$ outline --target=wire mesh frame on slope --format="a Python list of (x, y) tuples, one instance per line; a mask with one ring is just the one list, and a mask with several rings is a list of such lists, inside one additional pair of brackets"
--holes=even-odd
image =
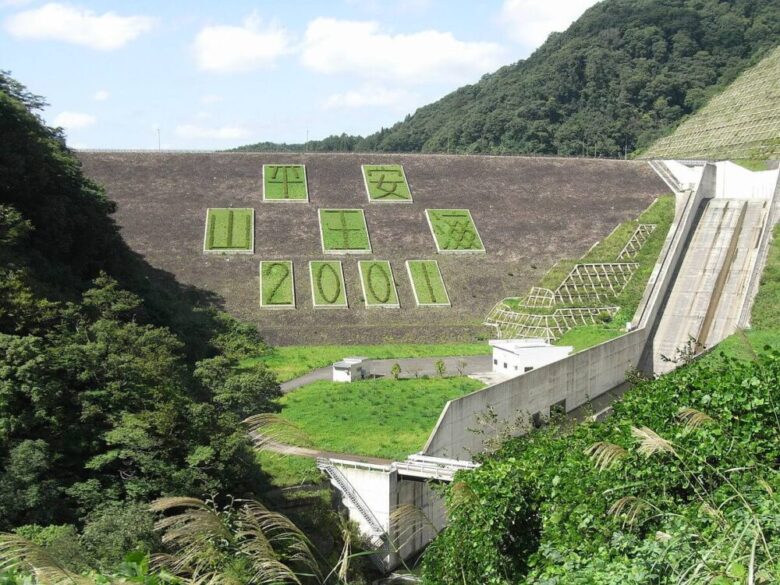
[(555, 302), (555, 295), (553, 291), (549, 289), (538, 287), (532, 287), (527, 295), (519, 300), (518, 305), (519, 307), (530, 308), (552, 308)]
[(618, 255), (617, 260), (632, 260), (637, 256), (650, 236), (656, 230), (656, 224), (639, 224), (634, 231), (630, 239)]
[(613, 318), (620, 308), (615, 306), (580, 308), (558, 308), (551, 314), (545, 315), (517, 312), (500, 302), (491, 312), (484, 323), (495, 328), (500, 339), (519, 338), (541, 338), (549, 342), (556, 340), (569, 330), (577, 326), (597, 324), (602, 316), (607, 315)]
[(639, 263), (586, 263), (575, 265), (561, 284), (555, 291), (556, 301), (562, 304), (596, 304), (618, 295), (625, 287), (639, 266)]

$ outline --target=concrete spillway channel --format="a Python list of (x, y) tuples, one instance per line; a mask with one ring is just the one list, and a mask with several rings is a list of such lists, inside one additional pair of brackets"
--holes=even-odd
[(767, 213), (767, 202), (729, 199), (711, 199), (703, 201), (698, 224), (688, 244), (686, 252), (669, 295), (653, 341), (653, 369), (657, 374), (674, 369), (674, 364), (663, 358), (678, 358), (681, 351), (688, 349), (699, 351), (716, 343), (735, 330), (755, 263), (760, 233)]
[(710, 323), (704, 322), (709, 328), (700, 332), (699, 340), (706, 346), (710, 347), (734, 332), (738, 326), (740, 311), (746, 297), (751, 276), (754, 272), (762, 226), (766, 221), (769, 210), (769, 201), (750, 201), (745, 203), (744, 219), (738, 238), (734, 240), (735, 249), (721, 288), (715, 290), (719, 296), (717, 307), (713, 312), (713, 317)]

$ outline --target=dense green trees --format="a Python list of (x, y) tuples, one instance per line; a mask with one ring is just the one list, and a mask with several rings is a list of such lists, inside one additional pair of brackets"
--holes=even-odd
[[(366, 137), (334, 136), (305, 145), (309, 151), (366, 151), (488, 153), (524, 153), (621, 157), (647, 145), (655, 138), (671, 130), (684, 117), (697, 110), (711, 97), (778, 43), (780, 36), (780, 12), (776, 0), (605, 0), (592, 7), (565, 32), (553, 34), (532, 56), (483, 77), (478, 83), (464, 87), (423, 108), (392, 127)], [(292, 145), (283, 148), (301, 149), (304, 145)]]
[(149, 546), (151, 524), (142, 504), (162, 495), (255, 495), (260, 482), (259, 471), (242, 420), (250, 414), (275, 410), (272, 400), (281, 394), (274, 375), (262, 368), (243, 374), (236, 369), (237, 360), (265, 348), (256, 330), (208, 307), (208, 295), (181, 287), (164, 274), (156, 272), (126, 248), (111, 217), (114, 207), (100, 188), (82, 176), (78, 161), (65, 147), (60, 133), (44, 126), (34, 110), (43, 104), (5, 74), (0, 76), (0, 264), (0, 532), (24, 525), (45, 526), (66, 525), (57, 542), (67, 540), (68, 530), (80, 529), (80, 544), (92, 561), (115, 561), (137, 546)]
[(615, 406), (615, 413), (603, 423), (587, 423), (571, 428), (552, 426), (521, 439), (509, 441), (478, 470), (459, 475), (448, 491), (449, 526), (424, 555), (425, 583), (643, 584), (652, 583), (772, 583), (780, 573), (780, 394), (780, 354), (771, 352), (754, 362), (709, 359), (653, 381), (642, 381)]

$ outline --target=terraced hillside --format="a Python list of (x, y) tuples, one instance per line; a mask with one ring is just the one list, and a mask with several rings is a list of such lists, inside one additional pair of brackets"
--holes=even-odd
[[(110, 198), (118, 203), (117, 220), (129, 245), (157, 268), (173, 273), (180, 281), (216, 293), (228, 311), (256, 324), (274, 344), (468, 340), (491, 332), (480, 323), (497, 300), (531, 287), (560, 257), (578, 257), (621, 222), (635, 217), (667, 189), (645, 162), (580, 159), (423, 155), (397, 155), (222, 153), (137, 153), (79, 152), (87, 176), (105, 185)], [(220, 255), (202, 253), (207, 208), (254, 208), (254, 254)], [(359, 255), (323, 255), (318, 220), (319, 208), (364, 210), (372, 252)], [(468, 209), (484, 245), (485, 253), (439, 254), (426, 219), (425, 209)], [(262, 202), (262, 164), (306, 164), (309, 203)], [(360, 164), (402, 164), (413, 198), (412, 203), (370, 203)], [(296, 309), (272, 310), (260, 306), (259, 261), (292, 260)], [(313, 308), (309, 266), (311, 260), (341, 260), (349, 308)], [(365, 307), (357, 262), (389, 259), (401, 309)], [(452, 306), (417, 306), (405, 264), (407, 260), (436, 260)]]
[(657, 140), (640, 158), (764, 159), (780, 159), (780, 46), (755, 66), (747, 70), (720, 94), (712, 99), (703, 109), (686, 121), (671, 136)]

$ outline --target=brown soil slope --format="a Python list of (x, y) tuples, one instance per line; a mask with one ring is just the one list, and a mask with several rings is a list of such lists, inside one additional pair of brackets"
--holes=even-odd
[[(576, 159), (427, 155), (327, 154), (305, 155), (254, 153), (135, 153), (79, 152), (86, 174), (106, 187), (110, 198), (118, 203), (117, 220), (129, 245), (157, 268), (173, 273), (181, 282), (214, 292), (224, 300), (224, 308), (241, 318), (257, 324), (268, 340), (276, 344), (349, 343), (471, 340), (491, 333), (480, 323), (492, 306), (503, 297), (522, 294), (560, 257), (579, 256), (621, 222), (634, 217), (668, 189), (645, 162)], [(312, 309), (308, 260), (330, 258), (321, 253), (317, 208), (364, 208), (374, 255), (342, 257), (350, 309)], [(207, 207), (253, 207), (256, 211), (254, 256), (214, 256), (201, 253)], [(427, 208), (469, 208), (488, 252), (482, 255), (438, 255), (423, 212)], [(262, 202), (261, 168), (263, 163), (306, 163), (310, 204)], [(275, 310), (259, 308), (258, 260), (289, 259), (294, 263), (297, 310)], [(360, 164), (403, 163), (414, 199), (414, 204), (368, 204)], [(402, 304), (400, 309), (364, 309), (357, 266), (359, 259), (390, 259)], [(452, 301), (452, 308), (417, 308), (404, 265), (405, 259), (437, 259)]]

